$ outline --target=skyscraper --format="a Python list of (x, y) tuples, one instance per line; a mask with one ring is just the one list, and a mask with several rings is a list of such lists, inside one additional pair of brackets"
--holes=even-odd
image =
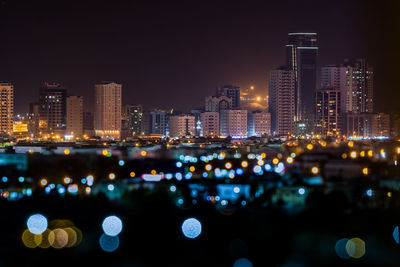
[(286, 46), (287, 52), (287, 68), (294, 71), (295, 85), (295, 117), (296, 121), (301, 121), (306, 124), (307, 131), (311, 132), (313, 127), (314, 119), (314, 99), (316, 88), (317, 66), (317, 57), (318, 53), (317, 40), (317, 33), (289, 33), (289, 41)]
[(129, 136), (134, 137), (140, 136), (142, 133), (143, 108), (143, 106), (141, 105), (124, 105), (123, 108), (123, 116), (126, 121), (126, 125), (129, 132)]
[(289, 135), (294, 133), (295, 111), (295, 72), (292, 70), (283, 67), (278, 69), (270, 71), (269, 90), (270, 94), (269, 99), (269, 104), (271, 116), (271, 130), (274, 135)]
[(68, 96), (67, 99), (67, 112), (66, 110), (67, 115), (66, 122), (67, 134), (73, 136), (74, 138), (83, 136), (83, 97), (81, 96)]
[(341, 133), (342, 124), (341, 107), (341, 91), (330, 88), (317, 90), (316, 95), (316, 129), (318, 133), (324, 136), (333, 136)]
[(322, 67), (321, 72), (321, 86), (324, 88), (331, 88), (335, 90), (339, 90), (341, 94), (341, 110), (342, 114), (349, 112), (373, 112), (373, 69), (365, 59), (358, 59), (353, 62), (347, 61), (340, 65), (333, 65)]
[(1, 82), (0, 83), (0, 133), (10, 135), (12, 135), (13, 131), (13, 125), (14, 105), (14, 87), (11, 83)]
[(240, 87), (230, 85), (226, 85), (218, 88), (217, 93), (218, 96), (226, 96), (232, 99), (232, 108), (239, 108), (240, 106)]
[(40, 108), (40, 104), (38, 103), (30, 103), (29, 106), (28, 123), (28, 127), (29, 133), (32, 138), (37, 138), (39, 135), (39, 128)]
[(347, 103), (349, 112), (373, 112), (373, 68), (368, 63), (366, 59), (358, 59), (353, 62), (345, 62), (347, 65), (348, 86)]
[(39, 120), (39, 130), (44, 134), (63, 134), (66, 129), (66, 104), (67, 90), (58, 83), (56, 82), (45, 82), (43, 86), (39, 90), (40, 117)]
[(95, 85), (95, 106), (94, 121), (95, 135), (105, 139), (109, 138), (114, 139), (119, 139), (121, 132), (121, 95), (122, 85), (114, 82), (102, 82)]

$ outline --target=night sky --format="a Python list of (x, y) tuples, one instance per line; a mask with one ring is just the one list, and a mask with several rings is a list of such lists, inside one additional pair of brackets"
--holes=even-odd
[(84, 95), (85, 109), (91, 111), (93, 104), (93, 84), (100, 81), (116, 81), (123, 84), (123, 102), (133, 104), (142, 103), (147, 108), (173, 108), (185, 111), (202, 106), (206, 95), (213, 94), (218, 85), (232, 84), (244, 87), (254, 85), (260, 93), (266, 94), (268, 71), (284, 64), (287, 33), (292, 31), (317, 32), (319, 44), (319, 65), (341, 63), (344, 58), (367, 57), (375, 68), (375, 109), (381, 111), (398, 110), (397, 104), (400, 94), (398, 41), (400, 35), (399, 20), (396, 15), (399, 9), (398, 4), (384, 4), (375, 2), (342, 0), (336, 1), (178, 1), (128, 1), (110, 0), (82, 1), (0, 0), (0, 80), (12, 82), (15, 86), (16, 113), (28, 111), (28, 103), (38, 100), (38, 89), (44, 81), (57, 81), (68, 87), (69, 94)]

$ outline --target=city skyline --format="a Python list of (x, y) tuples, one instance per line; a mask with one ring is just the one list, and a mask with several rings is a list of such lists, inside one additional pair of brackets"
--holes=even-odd
[[(12, 2), (3, 0), (2, 9), (8, 12), (0, 19), (9, 26), (7, 30), (1, 29), (3, 34), (10, 37), (4, 42), (0, 55), (4, 63), (0, 69), (1, 79), (12, 83), (15, 87), (16, 113), (26, 113), (29, 101), (35, 98), (36, 90), (45, 80), (59, 82), (68, 88), (72, 94), (84, 95), (85, 105), (90, 111), (93, 106), (91, 93), (94, 83), (104, 80), (113, 80), (124, 85), (123, 99), (129, 100), (123, 103), (139, 103), (149, 107), (185, 109), (202, 104), (201, 98), (212, 93), (216, 87), (231, 84), (244, 88), (254, 85), (258, 91), (267, 89), (269, 71), (284, 63), (288, 32), (299, 31), (310, 31), (318, 33), (319, 61), (318, 67), (329, 64), (339, 64), (346, 58), (367, 57), (376, 68), (376, 88), (383, 93), (376, 96), (377, 109), (396, 109), (395, 101), (390, 99), (386, 102), (385, 95), (396, 92), (396, 85), (387, 86), (391, 80), (389, 67), (382, 65), (380, 57), (368, 45), (377, 41), (370, 41), (373, 32), (366, 36), (362, 35), (371, 23), (366, 21), (361, 12), (352, 13), (357, 7), (357, 2), (340, 2), (323, 5), (315, 0), (293, 7), (287, 2), (277, 4), (255, 3), (251, 5), (239, 4), (225, 5), (221, 2), (214, 5), (204, 3), (195, 8), (173, 2), (169, 5), (133, 6), (117, 1), (110, 14), (115, 20), (111, 23), (102, 18), (95, 23), (88, 23), (85, 11), (92, 9), (100, 15), (105, 14), (108, 6), (101, 0), (94, 5), (83, 3), (83, 10), (76, 11), (73, 3), (62, 2), (61, 7), (68, 7), (66, 11), (46, 1), (40, 1), (33, 5), (25, 1)], [(15, 35), (24, 31), (22, 25), (25, 19), (33, 19), (32, 25), (28, 25), (27, 31), (32, 30), (32, 34)], [(312, 18), (305, 19), (311, 6), (316, 13)], [(335, 26), (329, 22), (339, 16), (341, 20)], [(72, 13), (76, 18), (76, 22), (69, 22), (68, 17)], [(100, 36), (110, 36), (109, 40), (100, 41)], [(49, 39), (40, 38), (44, 33)], [(143, 14), (138, 14), (138, 10), (143, 10)], [(186, 26), (179, 24), (183, 20)], [(178, 95), (180, 101), (174, 101)], [(366, 11), (372, 12), (365, 5)], [(17, 52), (9, 53), (10, 49)]]

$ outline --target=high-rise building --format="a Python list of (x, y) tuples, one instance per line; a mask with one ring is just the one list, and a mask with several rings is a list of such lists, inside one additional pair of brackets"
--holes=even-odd
[(83, 133), (88, 137), (93, 136), (95, 135), (94, 128), (94, 120), (93, 113), (91, 112), (83, 112)]
[(13, 127), (14, 105), (14, 86), (10, 83), (4, 82), (0, 82), (0, 132), (1, 134), (5, 134), (11, 136), (13, 132)]
[(226, 85), (218, 88), (217, 93), (218, 96), (226, 96), (232, 99), (232, 108), (239, 108), (240, 106), (240, 87), (230, 85)]
[(269, 104), (271, 116), (271, 130), (274, 135), (290, 135), (294, 133), (295, 111), (295, 71), (284, 68), (279, 68), (270, 72), (269, 89), (270, 94), (269, 97)]
[(129, 132), (129, 136), (134, 137), (136, 137), (142, 135), (142, 131), (143, 111), (143, 106), (141, 105), (124, 105), (122, 110), (123, 118), (126, 122), (126, 126)]
[(157, 109), (150, 112), (150, 122), (149, 120), (150, 129), (149, 134), (152, 135), (161, 136), (165, 136), (167, 135), (168, 127), (168, 118), (167, 111)]
[(373, 68), (368, 63), (366, 59), (358, 59), (353, 62), (346, 61), (341, 65), (336, 65), (326, 66), (321, 69), (321, 86), (324, 88), (332, 88), (341, 92), (341, 110), (342, 114), (349, 112), (373, 112)]
[(201, 114), (202, 136), (207, 137), (218, 137), (220, 134), (220, 128), (219, 113), (217, 112), (204, 112), (202, 113)]
[(224, 137), (228, 137), (229, 136), (233, 138), (246, 138), (248, 133), (247, 128), (247, 110), (235, 109), (229, 110), (220, 110), (220, 135)]
[(340, 112), (343, 117), (344, 113), (351, 111), (347, 109), (348, 80), (348, 70), (346, 66), (342, 65), (329, 65), (321, 68), (321, 88), (330, 88), (336, 91), (340, 91)]
[(289, 40), (286, 46), (287, 52), (287, 66), (289, 69), (294, 71), (295, 85), (295, 117), (296, 121), (301, 121), (306, 124), (309, 132), (311, 132), (314, 124), (314, 98), (316, 89), (317, 67), (317, 57), (318, 53), (317, 40), (317, 33), (300, 33), (289, 33)]
[(260, 111), (261, 110), (256, 110), (254, 111), (248, 112), (248, 135), (249, 137), (254, 136), (260, 137), (264, 135), (265, 135), (269, 136), (271, 132), (271, 115), (268, 111), (264, 110)]
[(40, 104), (38, 103), (31, 103), (29, 104), (28, 123), (28, 128), (29, 134), (31, 138), (35, 138), (39, 137), (39, 129), (40, 109)]
[(66, 104), (67, 90), (58, 83), (56, 82), (45, 82), (43, 86), (39, 90), (40, 117), (39, 120), (39, 129), (42, 134), (64, 134), (66, 127)]
[(356, 112), (352, 113), (346, 113), (346, 126), (347, 136), (351, 136), (367, 138), (382, 137), (380, 136), (389, 137), (390, 135), (390, 117), (388, 114), (380, 113), (361, 113)]
[(66, 114), (67, 112), (66, 120), (66, 124), (67, 134), (74, 137), (75, 138), (79, 137), (80, 138), (83, 134), (83, 97), (81, 96), (68, 96), (67, 99), (67, 105)]
[(342, 124), (341, 107), (341, 91), (330, 88), (325, 89), (321, 89), (317, 90), (316, 95), (316, 129), (317, 133), (326, 136), (335, 136), (341, 133)]
[(207, 96), (205, 99), (205, 111), (208, 112), (218, 112), (222, 110), (231, 109), (232, 107), (232, 98), (225, 96)]
[(373, 112), (373, 68), (368, 63), (366, 59), (358, 59), (353, 62), (345, 62), (347, 65), (348, 89), (347, 100), (348, 112)]
[(195, 132), (195, 117), (192, 115), (185, 114), (181, 114), (179, 115), (173, 115), (169, 117), (169, 136), (174, 138), (175, 137), (194, 136)]
[(104, 139), (119, 139), (121, 132), (121, 95), (122, 85), (114, 82), (103, 82), (95, 85), (95, 101), (94, 124), (95, 134), (100, 137)]

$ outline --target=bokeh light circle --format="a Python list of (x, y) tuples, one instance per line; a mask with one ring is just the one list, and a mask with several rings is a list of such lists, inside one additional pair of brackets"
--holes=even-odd
[(234, 262), (233, 267), (253, 267), (253, 265), (251, 261), (246, 258), (242, 258), (238, 259)]
[(48, 223), (47, 218), (44, 216), (40, 214), (34, 214), (29, 217), (27, 221), (27, 227), (30, 232), (37, 235), (41, 234), (47, 229)]
[(121, 219), (116, 216), (112, 215), (114, 216), (109, 216), (105, 218), (102, 224), (102, 226), (104, 233), (110, 236), (117, 236), (122, 230), (122, 223)]
[(192, 239), (196, 238), (201, 234), (202, 230), (202, 226), (199, 220), (198, 220), (194, 218), (189, 218), (184, 221), (181, 227), (182, 229), (182, 231), (185, 237)]
[(119, 240), (118, 236), (110, 236), (106, 234), (102, 234), (99, 240), (100, 247), (104, 250), (102, 251), (111, 252), (112, 252), (116, 250), (119, 246)]
[(393, 231), (392, 235), (394, 240), (397, 244), (400, 244), (399, 231), (399, 226), (396, 226)]
[(338, 240), (335, 245), (335, 251), (338, 256), (339, 257), (343, 259), (349, 259), (350, 257), (346, 250), (346, 245), (349, 240), (348, 238), (343, 238), (339, 240)]
[(65, 230), (58, 228), (56, 229), (55, 229), (49, 233), (48, 240), (50, 244), (53, 248), (60, 249), (64, 247), (68, 244), (68, 234)]
[(29, 248), (36, 248), (42, 241), (42, 236), (43, 235), (39, 234), (38, 235), (31, 233), (28, 229), (24, 231), (21, 238), (24, 245)]
[(358, 238), (353, 238), (349, 240), (346, 245), (346, 250), (349, 256), (350, 256), (357, 259), (363, 257), (365, 254), (365, 243), (362, 239)]

